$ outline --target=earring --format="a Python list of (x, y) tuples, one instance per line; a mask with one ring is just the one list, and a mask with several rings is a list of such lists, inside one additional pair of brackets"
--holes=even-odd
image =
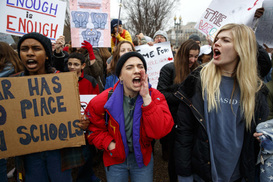
[(123, 80), (120, 80), (120, 84), (122, 85), (123, 84)]

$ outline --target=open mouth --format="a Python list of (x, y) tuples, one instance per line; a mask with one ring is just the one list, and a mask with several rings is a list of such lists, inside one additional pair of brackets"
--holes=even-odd
[(218, 49), (214, 49), (214, 59), (216, 59), (220, 57), (221, 53)]
[(133, 79), (133, 83), (135, 86), (139, 86), (141, 81), (141, 79), (139, 78), (135, 78)]
[(39, 63), (35, 60), (27, 60), (26, 64), (27, 62), (27, 67), (31, 69), (36, 68), (38, 64)]

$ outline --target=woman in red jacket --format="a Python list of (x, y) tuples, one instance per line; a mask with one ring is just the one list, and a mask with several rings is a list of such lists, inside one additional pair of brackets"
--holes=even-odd
[(89, 103), (85, 112), (90, 119), (91, 123), (89, 127), (88, 141), (99, 149), (104, 149), (103, 158), (108, 182), (116, 181), (123, 182), (127, 182), (129, 175), (132, 181), (153, 182), (153, 161), (151, 141), (154, 139), (159, 139), (167, 134), (171, 131), (173, 124), (173, 120), (164, 96), (158, 91), (150, 87), (148, 83), (148, 77), (146, 73), (147, 67), (145, 60), (140, 53), (130, 52), (121, 56), (116, 67), (116, 74), (120, 80), (115, 85), (113, 89), (109, 88), (93, 99)]

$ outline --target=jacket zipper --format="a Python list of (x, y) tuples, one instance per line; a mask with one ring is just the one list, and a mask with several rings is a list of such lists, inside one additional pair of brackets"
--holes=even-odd
[[(204, 118), (196, 108), (191, 104), (188, 103), (191, 103), (183, 94), (178, 91), (176, 93), (180, 94), (181, 96), (181, 98), (178, 98), (191, 108), (192, 107), (199, 115), (203, 122), (204, 120), (205, 122)], [(200, 119), (195, 115), (197, 114), (193, 113), (195, 117), (204, 129), (206, 132), (207, 135), (207, 131), (203, 123), (201, 123)]]

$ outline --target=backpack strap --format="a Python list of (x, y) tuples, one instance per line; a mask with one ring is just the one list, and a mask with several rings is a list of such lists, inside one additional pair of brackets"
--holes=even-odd
[[(109, 116), (107, 112), (105, 112), (105, 125), (108, 125)], [(108, 92), (108, 95), (107, 102), (113, 93), (113, 88)]]

